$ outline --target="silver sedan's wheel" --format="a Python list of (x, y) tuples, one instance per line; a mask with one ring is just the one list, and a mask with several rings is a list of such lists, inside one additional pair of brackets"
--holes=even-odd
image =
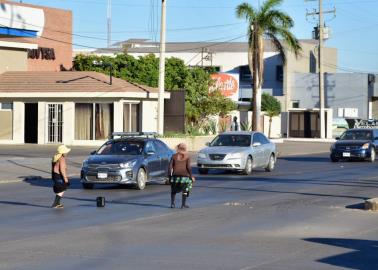
[(371, 150), (371, 153), (369, 161), (371, 162), (375, 162), (376, 154), (375, 150), (373, 147)]
[(243, 171), (244, 174), (249, 175), (252, 173), (252, 158), (250, 157), (248, 157), (246, 161), (246, 163), (245, 167)]
[(144, 169), (142, 168), (141, 167), (138, 171), (137, 175), (137, 179), (135, 180), (137, 180), (136, 187), (138, 190), (143, 190), (145, 188), (147, 179), (147, 175)]
[(273, 154), (271, 154), (269, 160), (269, 162), (266, 168), (264, 169), (268, 172), (270, 172), (274, 170), (275, 166), (275, 158)]

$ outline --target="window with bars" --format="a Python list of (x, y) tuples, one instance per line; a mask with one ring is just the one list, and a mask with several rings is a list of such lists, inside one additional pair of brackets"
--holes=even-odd
[(62, 142), (63, 132), (63, 105), (61, 104), (48, 104), (48, 142), (51, 143), (57, 143)]

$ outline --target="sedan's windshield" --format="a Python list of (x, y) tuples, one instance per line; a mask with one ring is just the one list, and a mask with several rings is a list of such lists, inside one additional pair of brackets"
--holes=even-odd
[(96, 154), (101, 155), (139, 155), (143, 153), (144, 143), (139, 141), (121, 141), (117, 142), (110, 142), (105, 144), (98, 150)]
[(371, 140), (372, 138), (372, 132), (368, 130), (348, 130), (341, 135), (340, 140)]
[(249, 135), (220, 135), (216, 137), (210, 145), (211, 146), (229, 146), (246, 147), (250, 146), (251, 142), (251, 136)]

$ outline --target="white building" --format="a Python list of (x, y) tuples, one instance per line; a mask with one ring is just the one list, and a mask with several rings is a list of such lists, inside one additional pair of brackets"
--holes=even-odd
[[(166, 45), (166, 57), (175, 57), (181, 59), (189, 66), (195, 66), (212, 67), (222, 73), (226, 73), (230, 76), (225, 76), (227, 80), (236, 79), (238, 93), (233, 94), (233, 101), (235, 96), (239, 104), (240, 118), (241, 121), (248, 121), (252, 118), (247, 114), (251, 107), (250, 102), (252, 95), (252, 80), (250, 71), (248, 65), (248, 44), (244, 42), (168, 42)], [(297, 59), (291, 51), (286, 51), (286, 61), (284, 66), (281, 55), (274, 48), (271, 42), (267, 40), (264, 47), (264, 69), (265, 67), (264, 78), (263, 91), (275, 96), (281, 103), (284, 114), (281, 123), (281, 129), (278, 133), (282, 136), (289, 136), (290, 118), (288, 114), (293, 111), (298, 114), (299, 101), (293, 97), (292, 93), (296, 74), (303, 74), (316, 73), (318, 69), (317, 56), (317, 51), (318, 40), (300, 40), (303, 51)], [(113, 48), (93, 50), (74, 50), (74, 55), (81, 54), (93, 54), (101, 56), (113, 56), (119, 53), (127, 53), (135, 57), (143, 56), (152, 53), (159, 57), (159, 44), (143, 39), (131, 39), (123, 42), (115, 43)], [(337, 68), (337, 49), (325, 47), (323, 53), (323, 69), (325, 73), (335, 73)], [(314, 108), (303, 108), (303, 112), (309, 110)], [(332, 117), (330, 116), (327, 125), (330, 125)], [(223, 85), (229, 85), (226, 80)]]
[[(94, 72), (6, 72), (0, 75), (0, 143), (36, 143), (40, 144), (53, 143), (64, 143), (70, 145), (81, 144), (79, 145), (92, 144), (97, 145), (108, 138), (112, 132), (133, 131), (157, 131), (157, 107), (158, 89), (134, 84), (113, 77), (111, 85), (109, 77), (103, 74)], [(169, 93), (165, 93), (165, 98), (169, 98)]]

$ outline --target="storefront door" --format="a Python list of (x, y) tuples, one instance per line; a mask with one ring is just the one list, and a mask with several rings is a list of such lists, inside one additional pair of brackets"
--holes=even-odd
[(38, 103), (25, 103), (25, 108), (24, 129), (25, 130), (24, 137), (24, 142), (27, 143), (37, 143), (38, 139)]
[(48, 115), (48, 142), (51, 143), (61, 143), (62, 141), (63, 129), (63, 105), (61, 104), (49, 104), (47, 105)]

